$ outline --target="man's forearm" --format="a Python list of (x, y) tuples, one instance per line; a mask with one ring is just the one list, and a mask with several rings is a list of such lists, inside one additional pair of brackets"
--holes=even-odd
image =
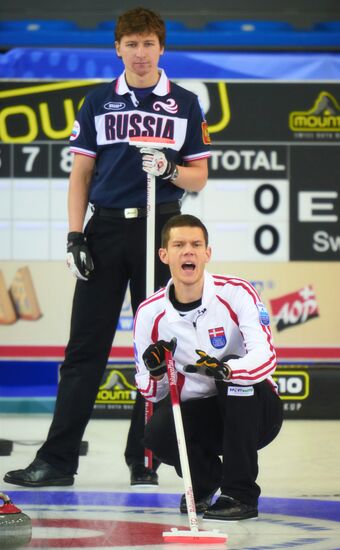
[(198, 192), (202, 190), (207, 182), (208, 172), (205, 166), (200, 166), (194, 165), (191, 163), (186, 166), (177, 166), (178, 170), (178, 176), (172, 183), (178, 187), (184, 190), (190, 192)]

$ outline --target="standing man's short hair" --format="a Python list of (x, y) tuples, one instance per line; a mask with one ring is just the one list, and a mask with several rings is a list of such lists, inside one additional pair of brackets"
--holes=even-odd
[(166, 33), (165, 24), (161, 17), (156, 13), (148, 9), (139, 7), (124, 12), (118, 19), (115, 29), (115, 41), (119, 43), (123, 36), (134, 34), (149, 34), (154, 33), (158, 36), (161, 47), (164, 47), (165, 43), (165, 35)]
[(206, 227), (200, 219), (195, 216), (188, 214), (182, 214), (171, 217), (165, 224), (162, 229), (161, 238), (162, 248), (167, 248), (170, 236), (170, 232), (172, 228), (181, 227), (196, 227), (201, 228), (204, 236), (205, 244), (207, 247), (209, 242), (208, 232)]

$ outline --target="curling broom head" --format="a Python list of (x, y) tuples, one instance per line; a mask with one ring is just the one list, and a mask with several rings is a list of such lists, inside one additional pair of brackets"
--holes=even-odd
[(163, 535), (164, 542), (174, 543), (193, 544), (226, 544), (228, 538), (227, 534), (222, 534), (217, 530), (208, 531), (180, 530), (176, 528), (172, 528), (170, 532), (163, 532), (162, 537)]

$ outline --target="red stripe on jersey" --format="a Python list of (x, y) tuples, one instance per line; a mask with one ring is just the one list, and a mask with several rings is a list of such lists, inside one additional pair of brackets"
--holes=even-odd
[(157, 342), (159, 338), (158, 339), (159, 330), (158, 332), (159, 323), (161, 319), (165, 314), (165, 310), (164, 310), (157, 316), (154, 322), (154, 323), (151, 334), (151, 339), (153, 343)]
[(165, 296), (165, 287), (161, 288), (145, 300), (140, 305), (139, 307), (143, 307)]
[[(257, 292), (251, 284), (246, 281), (242, 279), (236, 278), (230, 278), (223, 276), (217, 275), (213, 275), (214, 281), (215, 286), (223, 286), (226, 284), (230, 284), (234, 286), (240, 286), (245, 289), (247, 293), (251, 296), (255, 304), (261, 300)], [(272, 335), (270, 327), (260, 324), (261, 328), (266, 334), (266, 338), (271, 352), (275, 354), (273, 345), (272, 340)], [(218, 299), (222, 302), (222, 299), (216, 295)], [(227, 305), (226, 301), (224, 305)], [(221, 282), (218, 280), (221, 279)]]
[[(246, 280), (235, 277), (230, 278), (230, 277), (221, 276), (217, 275), (213, 275), (214, 282), (215, 286), (225, 286), (225, 284), (230, 284), (233, 286), (240, 286), (246, 290), (251, 296), (254, 302), (261, 301), (261, 299), (259, 295), (253, 286), (248, 282)], [(221, 279), (221, 281), (218, 280)]]
[(232, 378), (238, 378), (244, 380), (256, 380), (264, 375), (270, 374), (276, 367), (276, 355), (274, 349), (271, 356), (266, 362), (251, 370), (242, 369), (236, 370), (238, 369), (233, 369), (232, 374)]
[(227, 308), (232, 319), (237, 326), (239, 326), (238, 318), (237, 315), (228, 303), (220, 297), (221, 296), (216, 295), (216, 298)]
[[(275, 357), (272, 357), (271, 360), (262, 365), (256, 369), (249, 371), (244, 370), (240, 371), (233, 370), (232, 373), (231, 380), (235, 379), (234, 378), (247, 381), (255, 381), (261, 378), (266, 377), (273, 373), (276, 367), (276, 364)], [(268, 363), (270, 363), (270, 367), (265, 370), (261, 370), (261, 374), (260, 372), (256, 377), (252, 373), (259, 371), (261, 369), (263, 369), (264, 365), (268, 365)], [(241, 372), (247, 373), (245, 374), (237, 374)], [(273, 359), (275, 361), (274, 366), (272, 363)]]
[(142, 396), (147, 399), (148, 398), (154, 397), (156, 395), (157, 385), (156, 381), (155, 380), (150, 378), (149, 381), (147, 388), (143, 389), (141, 389), (138, 385), (137, 387)]
[[(252, 370), (248, 371), (244, 369), (240, 370), (233, 370), (231, 379), (236, 378), (244, 380), (255, 380), (261, 377), (265, 374), (269, 374), (276, 366), (276, 355), (272, 341), (272, 336), (270, 328), (261, 324), (261, 329), (265, 332), (268, 345), (271, 352), (271, 356), (269, 360)], [(241, 286), (250, 294), (255, 303), (257, 302), (254, 295), (258, 297), (257, 293), (250, 284), (241, 279), (232, 279), (221, 276), (213, 277), (217, 279), (221, 279), (221, 281), (214, 281), (214, 285), (219, 286), (229, 284)], [(238, 316), (237, 315), (226, 301), (221, 298), (220, 296), (216, 295), (217, 299), (227, 308), (233, 321), (239, 326)], [(270, 365), (269, 369), (266, 368)]]
[(267, 341), (270, 348), (272, 352), (276, 355), (276, 351), (273, 344), (273, 340), (271, 328), (268, 326), (261, 325), (262, 329), (266, 332), (267, 337)]
[(233, 369), (233, 374), (237, 374), (238, 375), (244, 373), (250, 375), (250, 374), (254, 374), (261, 370), (265, 368), (269, 365), (272, 364), (273, 361), (276, 361), (276, 357), (275, 354), (272, 354), (270, 358), (264, 363), (254, 369), (250, 370), (242, 369), (236, 370), (238, 369)]
[(94, 153), (87, 152), (74, 148), (70, 147), (70, 149), (69, 149), (72, 153), (92, 158), (96, 158), (97, 155)]
[(154, 397), (156, 396), (157, 388), (157, 381), (152, 379), (150, 379), (151, 385), (151, 390), (152, 390), (148, 397)]
[(154, 294), (148, 299), (141, 303), (137, 310), (134, 320), (133, 331), (134, 334), (135, 332), (135, 327), (138, 315), (140, 310), (144, 307), (150, 304), (155, 301), (159, 300), (165, 296), (164, 288), (162, 288)]
[(184, 161), (189, 163), (194, 161), (203, 159), (212, 157), (210, 152), (206, 152), (206, 153), (199, 154), (198, 156), (192, 157), (194, 156), (186, 157), (184, 155), (183, 159)]

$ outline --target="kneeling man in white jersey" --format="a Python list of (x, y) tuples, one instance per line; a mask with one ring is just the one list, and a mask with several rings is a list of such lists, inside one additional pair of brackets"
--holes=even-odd
[[(280, 431), (283, 416), (282, 403), (272, 376), (276, 367), (276, 355), (270, 327), (269, 315), (256, 290), (248, 281), (235, 276), (209, 274), (205, 268), (211, 257), (207, 228), (197, 217), (183, 214), (171, 217), (162, 230), (162, 247), (159, 251), (160, 260), (169, 266), (171, 274), (168, 284), (143, 302), (136, 313), (134, 334), (136, 361), (136, 385), (145, 399), (160, 403), (145, 430), (145, 445), (164, 463), (174, 466), (177, 473), (181, 477), (181, 469), (171, 405), (165, 358), (165, 349), (173, 351), (189, 462), (197, 513), (202, 513), (205, 520), (235, 521), (257, 517), (260, 488), (256, 481), (258, 474), (258, 450), (270, 443)], [(183, 494), (180, 504), (180, 512), (186, 513), (186, 502)], [(213, 504), (213, 495), (220, 490), (220, 494)]]

